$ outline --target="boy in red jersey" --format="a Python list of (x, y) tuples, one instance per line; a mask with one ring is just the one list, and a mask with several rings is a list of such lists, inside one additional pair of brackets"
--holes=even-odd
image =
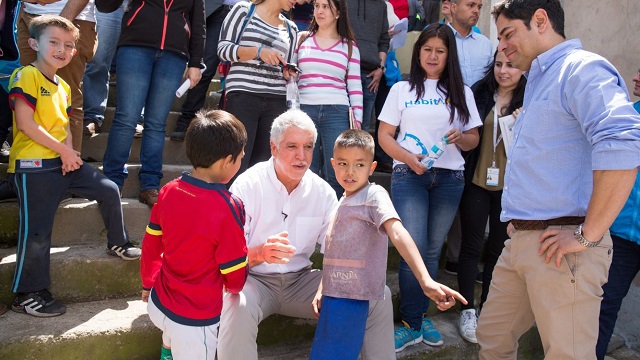
[(186, 153), (193, 167), (192, 171), (165, 185), (160, 191), (158, 201), (152, 208), (151, 217), (143, 243), (143, 254), (141, 264), (142, 300), (148, 303), (148, 312), (151, 320), (163, 333), (162, 359), (214, 359), (216, 351), (218, 326), (222, 305), (223, 288), (232, 293), (237, 293), (242, 290), (248, 273), (246, 241), (244, 235), (244, 207), (241, 201), (227, 190), (225, 184), (238, 172), (247, 139), (245, 128), (234, 116), (224, 111), (214, 110), (199, 113), (186, 132)]

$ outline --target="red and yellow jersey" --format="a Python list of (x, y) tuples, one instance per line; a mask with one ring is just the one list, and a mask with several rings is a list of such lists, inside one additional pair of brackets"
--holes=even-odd
[[(9, 92), (10, 108), (14, 109), (15, 99), (22, 98), (34, 111), (33, 120), (61, 143), (67, 138), (67, 130), (71, 105), (70, 87), (58, 75), (53, 79), (48, 78), (32, 65), (28, 65), (19, 68), (14, 71), (10, 79)], [(15, 169), (15, 161), (22, 159), (49, 159), (59, 157), (58, 153), (36, 142), (18, 130), (14, 111), (13, 122), (13, 143), (10, 153), (10, 159), (8, 172), (13, 173)]]

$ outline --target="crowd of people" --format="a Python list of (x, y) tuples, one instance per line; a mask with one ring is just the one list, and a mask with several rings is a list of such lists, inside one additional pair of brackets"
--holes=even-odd
[[(603, 359), (622, 301), (640, 268), (640, 176), (640, 101), (632, 105), (622, 77), (607, 59), (582, 49), (579, 39), (565, 39), (564, 12), (559, 0), (503, 0), (492, 7), (499, 43), (497, 49), (475, 28), (483, 5), (481, 0), (442, 0), (443, 22), (427, 22), (414, 44), (407, 79), (385, 77), (393, 19), (411, 17), (416, 28), (433, 4), (408, 1), (358, 0), (254, 0), (250, 2), (230, 0), (62, 0), (45, 5), (2, 1), (2, 72), (12, 72), (2, 102), (2, 137), (12, 125), (8, 178), (0, 186), (0, 201), (16, 197), (21, 211), (12, 310), (38, 317), (62, 316), (67, 308), (50, 294), (49, 253), (54, 215), (61, 200), (71, 195), (98, 201), (107, 233), (107, 253), (125, 260), (141, 260), (142, 295), (153, 323), (162, 331), (162, 358), (257, 359), (258, 323), (273, 314), (318, 320), (310, 357), (314, 359), (395, 359), (395, 353), (417, 343), (440, 346), (445, 340), (426, 314), (432, 300), (440, 311), (462, 303), (457, 329), (465, 340), (480, 344), (480, 359), (515, 358), (520, 336), (536, 322), (547, 358)], [(140, 201), (152, 207), (141, 249), (132, 243), (125, 228), (120, 200), (133, 138), (141, 134)], [(191, 84), (171, 141), (185, 141), (185, 151), (193, 169), (160, 188), (166, 120), (176, 90), (185, 78)], [(101, 132), (110, 73), (117, 73), (118, 96), (101, 173), (81, 159), (81, 138)], [(394, 330), (390, 290), (385, 284), (388, 238), (401, 255), (399, 271), (401, 325)], [(226, 65), (223, 110), (201, 110), (211, 78)], [(447, 238), (447, 271), (457, 273), (459, 292), (437, 282), (440, 259)], [(368, 180), (377, 167), (386, 163), (391, 169), (391, 194)], [(286, 82), (298, 82), (301, 109), (287, 109)], [(312, 269), (310, 257), (319, 245), (324, 255), (323, 270)], [(474, 300), (475, 281), (483, 282), (479, 303)], [(636, 96), (640, 96), (640, 69), (634, 78)], [(284, 15), (299, 6), (306, 8), (290, 18)], [(8, 22), (18, 37), (5, 37)], [(484, 246), (484, 269), (478, 270)]]

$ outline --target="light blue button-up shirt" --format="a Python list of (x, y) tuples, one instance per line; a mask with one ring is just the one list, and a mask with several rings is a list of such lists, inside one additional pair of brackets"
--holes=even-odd
[(455, 35), (457, 51), (464, 84), (470, 87), (483, 77), (493, 59), (493, 50), (491, 42), (487, 37), (481, 34), (471, 31), (466, 37), (462, 37), (453, 26), (449, 24)]
[(574, 39), (563, 42), (535, 58), (528, 74), (522, 113), (518, 117), (514, 130), (514, 138), (505, 173), (501, 220), (506, 221), (513, 219), (544, 220), (565, 216), (585, 216), (593, 185), (593, 170), (622, 170), (640, 167), (640, 116), (633, 108), (624, 82), (617, 70), (603, 57), (583, 50), (580, 40)]

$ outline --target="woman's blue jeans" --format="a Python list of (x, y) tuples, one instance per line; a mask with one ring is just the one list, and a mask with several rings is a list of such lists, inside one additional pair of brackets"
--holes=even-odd
[(125, 165), (129, 157), (136, 125), (144, 106), (145, 110), (145, 126), (143, 134), (140, 153), (141, 169), (139, 175), (141, 190), (158, 189), (162, 175), (162, 162), (165, 137), (165, 125), (175, 93), (181, 82), (186, 66), (186, 58), (178, 54), (149, 47), (120, 46), (117, 55), (118, 86), (116, 111), (110, 131), (107, 146), (103, 160), (104, 174), (121, 188), (128, 174)]
[(318, 132), (318, 138), (314, 147), (312, 163), (310, 169), (327, 181), (336, 192), (339, 199), (344, 191), (336, 179), (334, 171), (330, 161), (333, 156), (333, 147), (338, 136), (344, 131), (349, 129), (349, 106), (345, 105), (308, 105), (302, 104), (301, 109), (313, 120)]
[[(434, 168), (428, 170), (422, 175), (418, 175), (405, 165), (396, 165), (393, 170), (391, 184), (392, 202), (405, 227), (411, 235), (432, 278), (437, 279), (440, 254), (446, 236), (452, 223), (460, 201), (464, 187), (464, 175), (462, 170), (456, 171), (446, 169)], [(401, 317), (414, 329), (420, 329), (423, 315), (428, 311), (429, 299), (424, 294), (418, 282), (405, 260), (401, 259), (399, 270), (400, 302)]]

